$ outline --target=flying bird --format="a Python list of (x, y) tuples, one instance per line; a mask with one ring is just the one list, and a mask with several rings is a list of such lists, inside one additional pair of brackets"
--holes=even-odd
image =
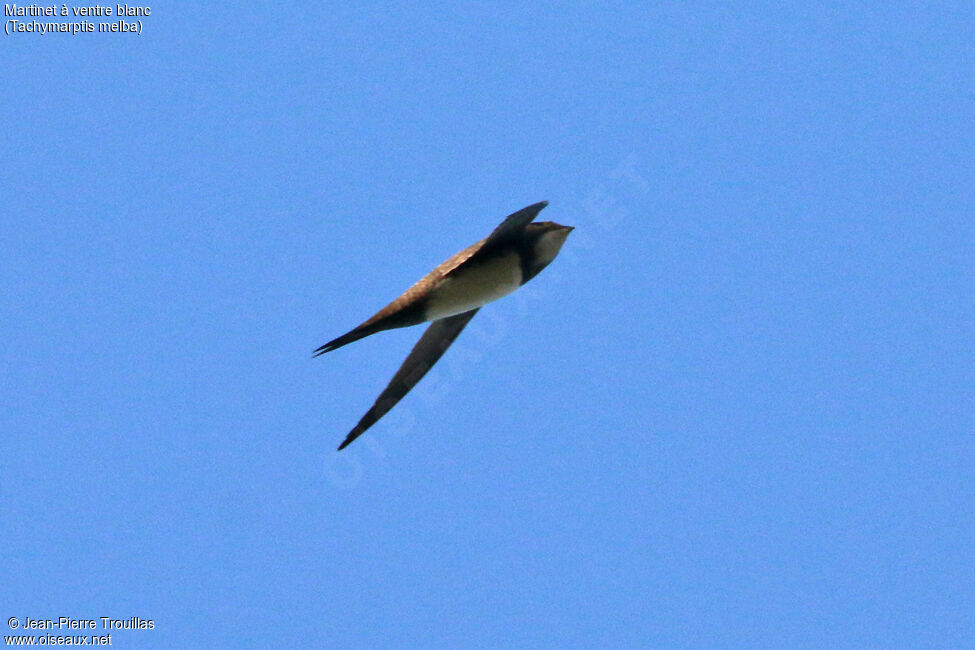
[(548, 221), (533, 223), (533, 219), (549, 204), (543, 201), (524, 208), (508, 216), (490, 235), (455, 254), (435, 268), (401, 295), (359, 326), (319, 347), (314, 353), (316, 357), (378, 332), (432, 321), (385, 389), (337, 449), (342, 450), (379, 420), (412, 389), (442, 355), (482, 306), (509, 294), (530, 280), (554, 260), (573, 228)]

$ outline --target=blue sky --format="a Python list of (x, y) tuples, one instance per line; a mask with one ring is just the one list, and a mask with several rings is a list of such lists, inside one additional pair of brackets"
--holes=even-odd
[[(969, 647), (975, 637), (975, 255), (974, 13), (967, 3), (859, 3), (854, 7), (805, 3), (500, 5), (257, 3), (239, 6), (154, 3), (141, 34), (5, 35), (0, 50), (5, 88), (0, 231), (0, 519), (3, 523), (1, 613), (6, 617), (153, 618), (153, 631), (116, 633), (115, 647)], [(483, 309), (431, 375), (385, 419), (341, 454), (334, 449), (392, 375), (422, 329), (385, 332), (313, 361), (311, 350), (362, 321), (447, 256), (485, 235), (508, 213), (544, 198), (552, 203), (541, 216), (576, 227), (560, 258), (521, 292)]]

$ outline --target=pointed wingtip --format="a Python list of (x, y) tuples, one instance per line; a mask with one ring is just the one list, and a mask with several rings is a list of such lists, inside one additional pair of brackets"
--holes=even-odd
[(355, 430), (353, 431), (349, 433), (345, 440), (338, 446), (337, 451), (341, 451), (345, 448), (362, 433)]
[(549, 205), (549, 201), (544, 200), (528, 206), (521, 211), (520, 212), (524, 214), (532, 214), (532, 219), (536, 218), (539, 213)]
[(378, 418), (369, 419), (371, 411), (362, 417), (364, 418), (347, 434), (347, 436), (338, 447), (336, 451), (340, 451), (348, 446), (365, 432)]

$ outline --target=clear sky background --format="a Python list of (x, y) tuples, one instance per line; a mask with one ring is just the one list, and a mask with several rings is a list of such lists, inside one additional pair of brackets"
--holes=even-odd
[[(187, 3), (153, 3), (142, 34), (4, 35), (0, 232), (0, 618), (153, 618), (153, 631), (116, 633), (113, 647), (975, 647), (975, 14), (970, 3), (763, 3), (545, 4)], [(334, 450), (380, 391), (423, 330), (385, 332), (315, 360), (311, 350), (365, 319), (447, 256), (487, 234), (506, 214), (541, 199), (552, 203), (540, 217), (576, 226), (559, 259), (520, 293), (484, 308), (435, 370), (397, 409), (344, 452)]]

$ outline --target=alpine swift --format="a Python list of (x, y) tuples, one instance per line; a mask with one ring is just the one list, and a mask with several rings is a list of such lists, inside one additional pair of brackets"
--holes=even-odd
[(482, 306), (509, 294), (530, 280), (555, 259), (573, 228), (548, 221), (531, 223), (548, 202), (542, 201), (511, 214), (488, 236), (450, 257), (376, 314), (347, 333), (319, 347), (312, 356), (318, 356), (380, 331), (432, 321), (385, 389), (337, 449), (342, 450), (380, 419), (410, 391), (443, 354)]

